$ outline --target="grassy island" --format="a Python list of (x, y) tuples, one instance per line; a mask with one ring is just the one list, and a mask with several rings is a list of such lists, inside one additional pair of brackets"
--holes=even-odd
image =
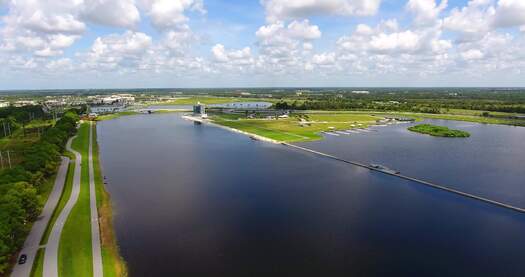
[(426, 134), (433, 136), (444, 137), (462, 137), (460, 138), (470, 137), (469, 133), (464, 131), (458, 130), (449, 129), (448, 127), (432, 125), (430, 124), (422, 124), (414, 126), (408, 128), (408, 130), (419, 133)]

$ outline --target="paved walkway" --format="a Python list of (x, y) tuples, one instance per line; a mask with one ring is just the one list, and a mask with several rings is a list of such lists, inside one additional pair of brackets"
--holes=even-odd
[(88, 158), (89, 162), (89, 180), (90, 196), (91, 218), (92, 245), (93, 265), (93, 273), (95, 277), (103, 277), (103, 269), (100, 237), (99, 224), (97, 206), (96, 193), (95, 180), (93, 160), (93, 125), (90, 121), (90, 133), (89, 154)]
[(55, 180), (54, 186), (42, 211), (37, 221), (33, 225), (28, 237), (27, 237), (22, 250), (21, 249), (20, 255), (24, 254), (27, 255), (27, 259), (26, 263), (22, 265), (16, 264), (11, 275), (13, 277), (29, 277), (38, 249), (41, 248), (40, 243), (43, 236), (55, 209), (59, 201), (62, 194), (67, 174), (69, 162), (69, 158), (65, 157), (62, 157), (62, 161)]
[(70, 197), (67, 203), (61, 212), (56, 221), (49, 236), (44, 256), (43, 275), (45, 277), (58, 277), (58, 250), (62, 229), (71, 211), (75, 205), (79, 197), (81, 181), (81, 161), (82, 159), (81, 154), (75, 151), (71, 147), (71, 142), (76, 136), (69, 140), (66, 147), (68, 151), (71, 151), (75, 156), (75, 163), (73, 185)]

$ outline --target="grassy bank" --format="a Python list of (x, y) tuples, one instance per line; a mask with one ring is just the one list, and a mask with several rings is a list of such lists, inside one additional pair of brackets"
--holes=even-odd
[[(40, 245), (45, 245), (47, 242), (50, 233), (59, 215), (63, 209), (70, 197), (72, 189), (74, 170), (75, 161), (71, 161), (69, 165), (65, 184), (58, 204), (54, 211), (52, 216), (41, 240)], [(44, 250), (40, 249), (35, 259), (35, 262), (32, 269), (31, 276), (38, 277), (42, 276), (43, 272)]]
[(100, 121), (109, 120), (124, 116), (135, 115), (139, 114), (138, 112), (132, 111), (123, 111), (125, 112), (121, 112), (104, 115), (101, 115), (96, 118), (97, 121)]
[(101, 242), (104, 272), (104, 276), (108, 277), (119, 276), (127, 276), (127, 270), (126, 265), (120, 254), (113, 226), (113, 215), (111, 201), (109, 193), (105, 189), (99, 158), (99, 151), (96, 132), (96, 128), (95, 126), (93, 137), (93, 155), (94, 169), (97, 198), (97, 206), (99, 214), (99, 219), (101, 238)]
[(307, 114), (293, 115), (288, 118), (276, 119), (248, 119), (243, 116), (233, 115), (216, 115), (212, 117), (213, 122), (218, 124), (283, 142), (293, 142), (318, 140), (322, 138), (319, 132), (334, 130), (345, 130), (355, 128), (364, 128), (376, 123), (376, 121), (382, 117), (365, 114), (343, 113), (321, 113), (319, 114)]
[(72, 148), (77, 151), (82, 155), (81, 170), (81, 185), (79, 198), (77, 203), (71, 212), (64, 226), (60, 241), (58, 263), (60, 276), (92, 276), (93, 272), (92, 263), (91, 233), (89, 185), (88, 152), (89, 148), (89, 124), (83, 123), (79, 129), (77, 138), (73, 140)]
[(193, 105), (199, 102), (203, 104), (222, 104), (236, 102), (269, 102), (273, 103), (276, 102), (276, 99), (266, 98), (252, 98), (230, 97), (217, 97), (195, 96), (190, 96), (188, 97), (182, 97), (178, 99), (172, 101), (160, 102), (155, 104), (164, 105)]
[(448, 113), (436, 114), (423, 113), (405, 112), (395, 112), (373, 111), (300, 111), (297, 113), (308, 114), (365, 114), (381, 116), (400, 116), (413, 118), (417, 120), (428, 119), (437, 119), (461, 121), (477, 123), (506, 125), (517, 126), (525, 126), (525, 120), (519, 119), (506, 118), (503, 116), (511, 116), (517, 114), (491, 112), (492, 117), (486, 117), (482, 116), (483, 111), (463, 110), (456, 109), (458, 110), (448, 110)]
[(463, 138), (470, 137), (469, 133), (464, 131), (458, 130), (449, 129), (448, 127), (432, 125), (430, 124), (422, 124), (414, 126), (408, 128), (410, 131), (433, 136), (442, 137), (459, 138)]

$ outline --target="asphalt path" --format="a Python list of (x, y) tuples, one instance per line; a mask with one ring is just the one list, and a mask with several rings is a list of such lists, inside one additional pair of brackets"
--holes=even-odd
[(75, 154), (75, 165), (74, 170), (73, 185), (70, 197), (57, 219), (49, 236), (45, 250), (43, 270), (43, 277), (58, 277), (58, 251), (59, 243), (63, 227), (71, 211), (77, 202), (79, 197), (81, 181), (81, 161), (82, 159), (81, 154), (71, 148), (71, 142), (76, 136), (69, 140), (66, 146), (67, 150)]
[(97, 207), (96, 192), (94, 172), (93, 157), (93, 125), (90, 121), (90, 133), (89, 154), (88, 158), (89, 162), (89, 179), (90, 197), (91, 219), (92, 244), (93, 266), (93, 275), (96, 277), (103, 277), (103, 267), (101, 249), (100, 235), (99, 228), (99, 220)]

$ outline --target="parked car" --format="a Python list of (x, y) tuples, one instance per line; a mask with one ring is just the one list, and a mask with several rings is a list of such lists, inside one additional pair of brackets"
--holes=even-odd
[(27, 260), (27, 255), (23, 254), (22, 254), (19, 259), (18, 262), (18, 264), (25, 264)]

